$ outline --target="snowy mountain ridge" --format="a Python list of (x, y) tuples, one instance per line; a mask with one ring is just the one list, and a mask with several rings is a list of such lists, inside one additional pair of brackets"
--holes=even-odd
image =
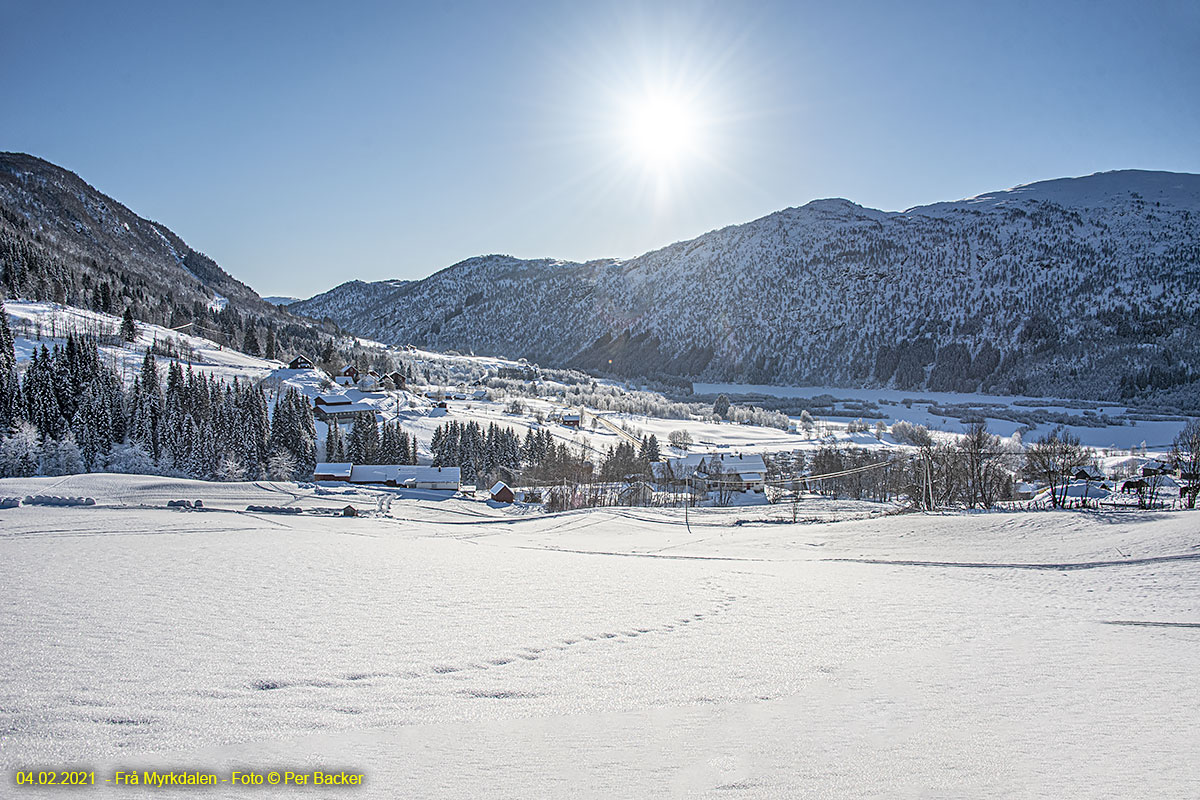
[[(222, 344), (257, 349), (318, 353), (333, 333), (333, 327), (298, 317), (258, 296), (250, 287), (230, 275), (209, 257), (194, 249), (163, 224), (146, 219), (100, 191), (69, 170), (28, 154), (0, 152), (0, 289), (5, 297), (62, 304), (118, 316), (127, 311), (138, 321), (200, 333)], [(258, 343), (264, 327), (271, 331), (264, 346)]]
[(952, 202), (887, 213), (837, 198), (820, 200), (701, 235), (628, 260), (574, 263), (496, 255), (473, 257), (416, 282), (351, 282), (290, 307), (312, 317), (329, 317), (350, 331), (385, 342), (517, 357), (614, 375), (723, 381), (1039, 394), (1099, 398), (1137, 397), (1175, 405), (1196, 404), (1200, 359), (1200, 175), (1126, 170), (1029, 184)]
[(97, 191), (76, 174), (38, 158), (20, 153), (0, 153), (0, 206), (8, 210), (8, 222), (33, 231), (42, 244), (64, 261), (79, 261), (96, 273), (98, 280), (120, 271), (157, 288), (168, 283), (180, 300), (199, 299), (206, 304), (221, 296), (234, 300), (240, 306), (261, 312), (269, 308), (252, 289), (234, 278), (207, 257), (193, 249), (164, 225), (142, 218), (117, 201)]
[(1117, 170), (1098, 173), (1082, 178), (1061, 178), (1019, 185), (1006, 190), (986, 193), (951, 203), (938, 203), (909, 209), (903, 213), (933, 213), (944, 209), (951, 210), (966, 203), (969, 207), (993, 206), (1024, 200), (1051, 202), (1070, 208), (1100, 208), (1116, 206), (1134, 195), (1148, 203), (1165, 203), (1200, 213), (1200, 176), (1184, 173), (1138, 170)]

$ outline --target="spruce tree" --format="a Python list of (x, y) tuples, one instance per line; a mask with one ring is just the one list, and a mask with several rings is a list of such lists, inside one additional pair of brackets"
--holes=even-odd
[(45, 437), (56, 438), (63, 432), (65, 425), (58, 399), (58, 394), (55, 390), (54, 369), (49, 351), (44, 345), (33, 352), (29, 366), (26, 372), (22, 393), (25, 401), (25, 417), (34, 424), (41, 435)]
[(120, 336), (127, 342), (132, 342), (136, 340), (137, 336), (136, 324), (133, 315), (131, 306), (127, 306), (124, 312), (120, 329)]
[(380, 464), (380, 444), (379, 433), (374, 414), (369, 412), (356, 414), (349, 438), (348, 449), (349, 460), (356, 464)]
[(316, 463), (316, 431), (311, 407), (305, 397), (294, 388), (288, 388), (277, 400), (271, 424), (270, 449), (271, 457), (268, 463), (275, 466), (269, 470), (277, 475), (282, 464), (290, 463), (293, 469), (292, 478), (297, 479), (311, 476)]
[(344, 462), (345, 450), (345, 446), (343, 442), (340, 428), (336, 422), (331, 420), (327, 425), (328, 431), (325, 441), (325, 461), (332, 463)]
[(155, 360), (153, 355), (147, 348), (139, 377), (135, 380), (130, 419), (130, 441), (148, 454), (157, 464), (162, 456), (163, 397)]
[(248, 322), (245, 331), (243, 342), (242, 350), (246, 355), (256, 356), (260, 356), (260, 349), (253, 322)]
[(15, 348), (14, 338), (8, 323), (8, 318), (2, 302), (0, 302), (0, 436), (10, 429), (22, 413), (19, 382), (16, 371)]

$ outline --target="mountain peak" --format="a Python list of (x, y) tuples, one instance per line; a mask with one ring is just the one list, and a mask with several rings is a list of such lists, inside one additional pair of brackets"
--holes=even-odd
[(1116, 208), (1139, 202), (1151, 204), (1160, 203), (1183, 209), (1200, 211), (1200, 174), (1127, 169), (1094, 173), (1089, 175), (1054, 179), (1023, 184), (1004, 190), (989, 192), (960, 200), (913, 207), (903, 213), (910, 214), (938, 215), (951, 211), (984, 210), (1031, 202), (1051, 202), (1067, 208)]

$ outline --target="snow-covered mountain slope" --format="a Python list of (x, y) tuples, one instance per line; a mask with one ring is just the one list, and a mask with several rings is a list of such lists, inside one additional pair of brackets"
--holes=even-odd
[(1196, 175), (1184, 174), (1161, 171), (1117, 170), (1090, 175), (1085, 178), (1064, 178), (1020, 185), (1007, 190), (992, 192), (950, 203), (941, 203), (909, 209), (908, 213), (935, 214), (941, 211), (961, 210), (964, 205), (969, 208), (993, 207), (1025, 200), (1055, 203), (1068, 208), (1081, 209), (1100, 209), (1117, 207), (1132, 197), (1150, 204), (1162, 203), (1200, 213), (1200, 189)]
[(212, 302), (219, 295), (259, 311), (265, 304), (251, 288), (232, 277), (206, 256), (194, 250), (164, 225), (142, 218), (117, 201), (97, 191), (76, 174), (38, 158), (20, 153), (0, 153), (0, 204), (16, 227), (30, 227), (53, 254), (67, 260), (78, 260), (101, 274), (110, 269), (137, 276), (153, 289), (168, 288), (180, 296), (178, 300)]
[(142, 217), (66, 169), (27, 154), (0, 152), (0, 287), (6, 297), (33, 301), (56, 302), (118, 315), (129, 309), (138, 320), (177, 328), (189, 322), (227, 344), (243, 345), (247, 328), (271, 327), (279, 350), (318, 353), (330, 333), (264, 300), (202, 253), (194, 249), (164, 225)]
[(675, 376), (747, 382), (896, 387), (1113, 398), (1154, 394), (1165, 402), (1194, 405), (1200, 358), (1200, 176), (1130, 170), (1030, 184), (973, 198), (896, 212), (873, 211), (841, 199), (819, 200), (627, 260), (580, 264), (492, 255), (469, 259), (416, 283), (349, 283), (293, 307), (312, 317), (328, 317), (357, 334), (392, 343), (500, 354), (620, 375)]
[(350, 319), (369, 302), (376, 298), (402, 288), (413, 282), (401, 280), (387, 280), (370, 283), (359, 280), (351, 280), (325, 292), (308, 299), (296, 301), (289, 304), (290, 310), (316, 318)]

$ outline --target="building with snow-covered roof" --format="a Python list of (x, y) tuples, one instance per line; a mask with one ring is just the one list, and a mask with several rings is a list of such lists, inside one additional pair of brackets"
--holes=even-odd
[(344, 386), (356, 386), (360, 374), (356, 367), (351, 364), (347, 364), (333, 376), (334, 382), (339, 385)]
[(313, 399), (313, 411), (316, 418), (327, 421), (349, 418), (361, 413), (376, 413), (377, 409), (373, 405), (351, 397), (347, 394), (322, 394)]
[(461, 472), (459, 467), (442, 467), (407, 465), (352, 465), (349, 483), (434, 490), (459, 491), (461, 482)]
[(732, 491), (747, 491), (762, 492), (765, 487), (766, 466), (763, 457), (757, 454), (695, 453), (678, 458), (673, 458), (652, 465), (656, 476), (662, 479), (671, 479), (679, 481), (689, 480), (695, 485), (711, 490), (722, 488)]
[(503, 503), (511, 503), (515, 501), (515, 495), (510, 487), (502, 481), (497, 481), (489, 491), (489, 496), (492, 501)]
[(288, 364), (288, 368), (294, 370), (311, 369), (315, 368), (313, 361), (305, 355), (299, 354), (294, 357)]
[(1153, 459), (1143, 463), (1141, 467), (1141, 473), (1143, 477), (1149, 477), (1169, 472), (1171, 466), (1162, 460)]
[(352, 398), (348, 393), (322, 393), (313, 398), (314, 405), (320, 405), (329, 407), (349, 404), (360, 398)]
[(321, 462), (316, 464), (314, 471), (314, 481), (332, 481), (347, 482), (350, 480), (353, 464), (349, 462)]

